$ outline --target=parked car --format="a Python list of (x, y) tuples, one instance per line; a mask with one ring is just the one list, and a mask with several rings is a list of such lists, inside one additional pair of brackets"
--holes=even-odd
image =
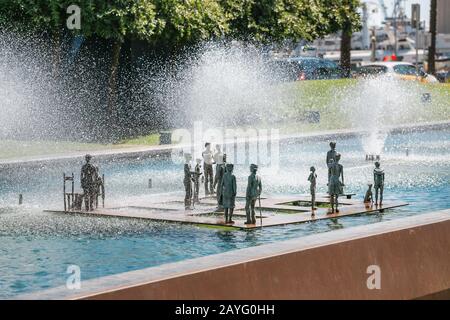
[(450, 81), (450, 71), (448, 70), (441, 70), (436, 73), (436, 78), (441, 82), (445, 83), (449, 83)]
[(435, 83), (439, 81), (433, 75), (427, 74), (421, 67), (417, 70), (416, 66), (410, 63), (404, 62), (392, 61), (387, 62), (376, 62), (365, 65), (358, 68), (353, 74), (354, 78), (365, 77), (370, 77), (382, 75), (386, 74), (392, 76), (397, 79), (406, 80), (417, 81), (425, 83)]
[(298, 57), (294, 58), (291, 58), (275, 61), (276, 68), (279, 68), (286, 76), (285, 80), (292, 81), (314, 80), (321, 79), (339, 79), (343, 77), (343, 72), (339, 65), (330, 60), (314, 57)]

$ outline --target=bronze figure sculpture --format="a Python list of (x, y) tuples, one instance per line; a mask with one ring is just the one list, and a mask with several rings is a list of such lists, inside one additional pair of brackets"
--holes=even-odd
[(237, 190), (236, 182), (236, 178), (233, 173), (233, 168), (234, 168), (233, 164), (226, 164), (226, 171), (221, 181), (221, 187), (222, 203), (225, 213), (225, 224), (234, 224), (232, 217), (235, 206), (235, 201)]
[(313, 165), (310, 169), (310, 174), (308, 178), (308, 180), (310, 183), (311, 204), (311, 206), (312, 215), (314, 215), (314, 210), (316, 210), (315, 204), (316, 188), (317, 175), (315, 172), (315, 168)]
[(376, 161), (378, 162), (375, 162), (375, 168), (373, 172), (374, 178), (375, 199), (375, 205), (378, 205), (378, 199), (380, 199), (379, 204), (382, 205), (383, 197), (384, 183), (384, 179), (385, 175), (384, 172), (385, 171), (380, 168), (380, 162)]
[(341, 156), (338, 152), (335, 156), (335, 162), (332, 158), (328, 165), (330, 177), (329, 184), (329, 193), (330, 197), (331, 213), (339, 213), (338, 204), (338, 199), (339, 195), (343, 193), (344, 179), (343, 166), (339, 163)]
[(86, 211), (92, 211), (94, 210), (93, 206), (95, 198), (95, 192), (97, 181), (97, 171), (95, 167), (90, 163), (92, 156), (88, 154), (85, 157), (86, 163), (82, 166), (81, 173), (81, 186), (83, 190)]
[(246, 212), (246, 216), (247, 220), (246, 220), (245, 224), (256, 224), (255, 209), (255, 205), (256, 201), (261, 194), (262, 190), (262, 185), (260, 177), (256, 175), (258, 166), (254, 164), (250, 164), (250, 171), (251, 173), (248, 178), (248, 183), (246, 191), (246, 207), (245, 205)]

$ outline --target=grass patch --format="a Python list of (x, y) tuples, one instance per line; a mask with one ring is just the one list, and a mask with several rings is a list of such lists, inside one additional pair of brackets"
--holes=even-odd
[(38, 156), (58, 154), (63, 154), (79, 152), (86, 152), (113, 148), (113, 145), (108, 145), (89, 143), (83, 143), (58, 141), (27, 141), (5, 140), (0, 140), (0, 159), (18, 158), (34, 156)]
[(159, 145), (160, 134), (158, 133), (155, 133), (151, 134), (128, 139), (121, 140), (117, 145)]
[[(281, 134), (307, 133), (329, 130), (352, 128), (352, 125), (339, 104), (346, 91), (358, 85), (358, 80), (352, 79), (341, 79), (337, 80), (316, 80), (293, 82), (280, 85), (277, 89), (281, 95), (288, 97), (288, 103), (273, 110), (274, 114), (280, 115), (279, 123), (261, 122), (255, 127), (266, 128), (279, 127)], [(9, 159), (36, 156), (67, 154), (79, 152), (98, 151), (119, 148), (123, 148), (139, 146), (151, 146), (159, 144), (159, 132), (133, 138), (125, 139), (115, 144), (105, 144), (45, 141), (22, 141), (6, 140), (0, 141), (0, 159)], [(420, 106), (416, 112), (411, 112), (401, 119), (401, 123), (424, 122), (450, 120), (450, 84), (418, 84), (411, 82), (411, 92), (416, 95), (419, 104), (421, 93), (430, 92), (433, 100)], [(300, 121), (301, 115), (309, 111), (318, 111), (320, 115), (320, 123), (308, 123), (304, 121)], [(241, 129), (248, 129), (244, 125)]]

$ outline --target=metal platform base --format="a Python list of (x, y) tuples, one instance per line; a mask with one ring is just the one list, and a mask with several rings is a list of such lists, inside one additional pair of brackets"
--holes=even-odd
[(82, 211), (45, 210), (49, 212), (71, 214), (86, 214), (98, 216), (108, 216), (130, 218), (148, 219), (158, 221), (196, 224), (201, 225), (242, 229), (250, 229), (307, 222), (318, 220), (375, 212), (407, 205), (407, 203), (396, 201), (386, 201), (381, 205), (377, 206), (364, 204), (361, 200), (339, 199), (339, 213), (331, 213), (329, 207), (329, 198), (324, 195), (316, 198), (316, 209), (312, 215), (309, 196), (297, 196), (270, 198), (261, 198), (261, 208), (256, 208), (257, 224), (246, 225), (245, 204), (245, 197), (236, 197), (236, 205), (233, 217), (235, 224), (225, 224), (224, 213), (217, 210), (215, 197), (205, 197), (191, 210), (184, 210), (184, 204), (183, 199), (175, 197), (166, 201), (158, 203), (141, 203), (137, 206), (116, 207), (99, 209), (90, 212)]

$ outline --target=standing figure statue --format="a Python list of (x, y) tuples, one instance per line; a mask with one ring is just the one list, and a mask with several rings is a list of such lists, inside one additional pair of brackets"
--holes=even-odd
[(218, 185), (218, 178), (219, 168), (223, 163), (223, 152), (221, 151), (221, 147), (218, 143), (215, 148), (216, 152), (214, 154), (213, 159), (215, 163), (215, 174), (214, 179), (213, 190), (216, 190), (216, 186)]
[(222, 180), (226, 171), (227, 168), (226, 163), (226, 154), (223, 154), (222, 163), (222, 164), (218, 166), (217, 171), (218, 171), (217, 175), (218, 183), (216, 193), (216, 197), (219, 211), (223, 209), (222, 202)]
[(308, 180), (310, 183), (311, 204), (312, 215), (314, 215), (314, 210), (316, 210), (315, 204), (316, 188), (317, 175), (315, 172), (315, 168), (313, 165), (310, 169), (310, 174), (308, 178)]
[(192, 187), (191, 180), (191, 166), (190, 162), (192, 158), (191, 154), (185, 152), (184, 156), (185, 160), (184, 169), (184, 177), (183, 182), (185, 189), (185, 198), (184, 200), (185, 210), (191, 210)]
[(204, 169), (205, 189), (205, 196), (207, 196), (214, 193), (213, 186), (213, 153), (211, 149), (211, 145), (208, 141), (205, 145), (205, 149), (202, 153), (202, 155), (204, 162)]
[[(333, 141), (329, 143), (330, 149), (327, 153), (326, 161), (327, 167), (331, 160), (336, 161), (336, 153), (337, 155), (336, 148), (336, 142), (333, 142)], [(328, 168), (328, 184), (326, 185), (329, 185), (331, 175), (331, 171), (329, 167)]]
[(82, 166), (81, 173), (81, 186), (83, 190), (86, 211), (90, 211), (94, 210), (93, 206), (95, 197), (95, 192), (97, 181), (97, 169), (90, 163), (92, 156), (88, 154), (85, 157), (86, 163)]
[(379, 204), (382, 205), (383, 198), (384, 180), (385, 175), (383, 170), (380, 168), (380, 164), (377, 160), (377, 162), (375, 162), (375, 168), (373, 172), (374, 176), (374, 180), (375, 198), (375, 205), (378, 205), (378, 196), (380, 193), (380, 198)]
[(338, 152), (335, 157), (336, 160), (331, 159), (328, 165), (330, 173), (330, 178), (328, 187), (330, 197), (331, 213), (337, 212), (335, 213), (339, 213), (338, 206), (338, 199), (339, 195), (343, 193), (344, 179), (343, 166), (339, 163), (341, 156)]
[(251, 173), (248, 178), (248, 183), (246, 191), (246, 205), (245, 207), (247, 220), (244, 224), (256, 224), (255, 209), (256, 200), (260, 197), (262, 190), (262, 185), (260, 177), (256, 175), (258, 166), (254, 164), (250, 164), (250, 171)]
[(95, 207), (98, 208), (98, 199), (101, 194), (103, 201), (104, 204), (104, 200), (105, 194), (104, 182), (101, 176), (100, 175), (99, 167), (95, 167), (96, 171), (95, 176), (95, 185), (94, 189), (95, 201)]
[(233, 164), (226, 164), (226, 171), (222, 179), (221, 184), (222, 204), (224, 208), (225, 216), (225, 224), (234, 224), (232, 217), (235, 206), (235, 201), (237, 190), (236, 182), (236, 178), (233, 172), (233, 168), (234, 168)]
[(196, 159), (196, 166), (195, 166), (193, 174), (194, 190), (193, 202), (194, 204), (199, 203), (199, 198), (200, 180), (202, 175), (201, 168), (201, 163), (202, 159), (198, 159), (200, 158)]

